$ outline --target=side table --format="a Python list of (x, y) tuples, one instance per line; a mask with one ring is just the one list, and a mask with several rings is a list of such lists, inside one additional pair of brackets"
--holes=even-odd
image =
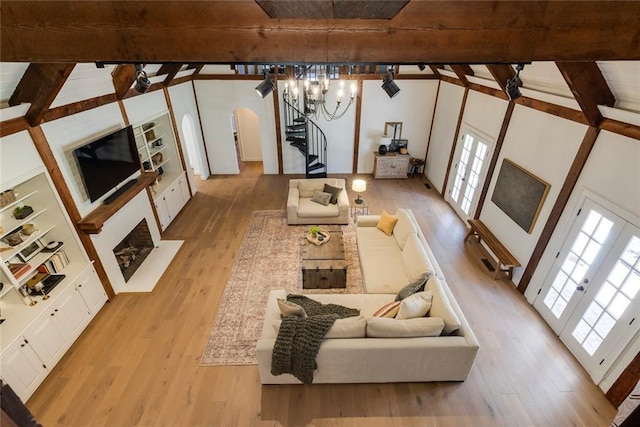
[(362, 199), (362, 203), (360, 204), (356, 204), (356, 203), (352, 201), (351, 204), (351, 215), (354, 219), (359, 215), (369, 215), (370, 213), (368, 202), (366, 200)]

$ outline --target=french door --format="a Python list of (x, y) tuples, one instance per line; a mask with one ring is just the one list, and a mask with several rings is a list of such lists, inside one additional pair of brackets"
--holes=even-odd
[(487, 160), (489, 153), (489, 144), (476, 135), (470, 132), (467, 132), (462, 135), (461, 140), (455, 155), (454, 162), (449, 181), (449, 188), (447, 192), (447, 200), (462, 219), (466, 221), (472, 216), (472, 210), (476, 207), (479, 194), (478, 187), (483, 181), (486, 171)]
[(534, 304), (536, 308), (586, 369), (597, 383), (639, 328), (640, 320), (635, 318), (640, 315), (640, 229), (592, 201), (587, 200), (577, 214), (575, 223), (565, 243), (558, 254), (546, 282)]

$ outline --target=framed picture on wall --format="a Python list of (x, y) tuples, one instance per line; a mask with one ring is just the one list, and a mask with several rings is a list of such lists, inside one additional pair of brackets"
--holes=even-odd
[(494, 203), (525, 231), (530, 234), (533, 229), (550, 187), (548, 183), (529, 172), (509, 159), (504, 159), (499, 173), (491, 200)]
[(43, 245), (37, 240), (28, 245), (24, 248), (17, 254), (20, 259), (24, 262), (26, 262), (35, 256), (43, 249)]

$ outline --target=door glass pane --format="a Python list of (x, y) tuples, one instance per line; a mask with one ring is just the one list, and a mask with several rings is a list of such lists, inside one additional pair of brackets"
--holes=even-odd
[(637, 271), (633, 271), (626, 279), (623, 285), (622, 290), (629, 298), (633, 299), (636, 295), (640, 289), (640, 273)]
[(629, 243), (623, 254), (621, 258), (626, 264), (630, 266), (634, 266), (638, 261), (640, 257), (640, 238), (634, 236)]
[(453, 187), (451, 193), (451, 197), (457, 204), (460, 194), (465, 178), (467, 170), (468, 160), (469, 159), (473, 143), (473, 137), (470, 135), (465, 135), (464, 139), (464, 143), (461, 154), (456, 171), (456, 174)]
[(461, 208), (465, 214), (469, 215), (470, 210), (475, 192), (479, 181), (479, 177), (487, 147), (484, 143), (478, 142), (467, 184), (463, 200), (461, 204)]

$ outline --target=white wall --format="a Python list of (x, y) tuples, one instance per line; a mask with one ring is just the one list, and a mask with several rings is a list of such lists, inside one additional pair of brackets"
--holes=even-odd
[(234, 141), (229, 119), (234, 110), (238, 108), (248, 108), (254, 111), (260, 120), (260, 137), (262, 142), (263, 162), (264, 174), (278, 174), (274, 111), (272, 93), (263, 99), (256, 95), (255, 88), (260, 81), (255, 80), (245, 81), (219, 80), (200, 80), (194, 82), (209, 159), (209, 165), (212, 174), (238, 174), (239, 170), (236, 155)]
[[(586, 126), (516, 104), (502, 147), (480, 218), (496, 236), (513, 254), (523, 266), (514, 270), (514, 283), (518, 283), (527, 264), (564, 182), (568, 171), (587, 130)], [(491, 201), (499, 171), (504, 158), (509, 159), (551, 185), (531, 234), (522, 229)]]
[(469, 126), (492, 139), (494, 143), (498, 137), (508, 105), (508, 101), (472, 90), (470, 90), (468, 95), (462, 120), (461, 133), (465, 126)]
[(35, 174), (35, 171), (40, 171), (44, 166), (32, 140), (27, 131), (23, 131), (0, 138), (0, 192), (9, 189)]
[(168, 107), (164, 93), (165, 92), (161, 90), (151, 92), (128, 98), (123, 101), (129, 122), (134, 126), (146, 121), (159, 115), (168, 112)]
[(114, 93), (113, 78), (111, 74), (115, 67), (113, 65), (98, 69), (94, 63), (80, 63), (75, 66), (62, 88), (51, 105), (51, 108), (69, 104), (91, 98)]
[[(464, 95), (464, 88), (456, 85), (444, 82), (440, 82), (440, 86), (434, 119), (434, 125), (431, 132), (431, 140), (425, 166), (425, 175), (437, 190), (441, 193), (450, 156), (461, 106)], [(469, 118), (470, 121), (475, 123), (474, 118)]]
[(378, 150), (380, 139), (384, 132), (385, 122), (403, 122), (402, 138), (408, 140), (408, 150), (413, 157), (424, 158), (426, 151), (436, 98), (438, 84), (438, 80), (405, 80), (397, 79), (395, 81), (401, 91), (393, 98), (389, 98), (385, 91), (381, 88), (382, 80), (367, 80), (363, 81), (362, 105), (359, 144), (358, 173), (372, 173), (374, 164), (374, 152)]
[[(204, 143), (202, 139), (202, 133), (198, 117), (198, 111), (191, 82), (187, 82), (182, 84), (169, 87), (168, 90), (170, 97), (183, 154), (185, 157), (185, 164), (188, 165), (192, 162), (200, 160), (199, 169), (202, 178), (209, 177), (209, 171), (204, 150)], [(194, 137), (196, 141), (195, 147), (197, 151), (196, 159), (189, 159), (185, 136), (183, 132), (182, 125), (183, 118), (188, 113), (193, 121), (195, 128)], [(192, 193), (195, 194), (196, 190), (192, 167), (187, 167), (187, 173), (189, 177)]]
[(81, 216), (86, 215), (101, 204), (101, 200), (91, 203), (87, 195), (77, 167), (73, 158), (72, 151), (76, 148), (109, 133), (124, 127), (123, 117), (117, 103), (112, 103), (53, 121), (42, 124), (42, 129), (48, 141), (57, 163)]

